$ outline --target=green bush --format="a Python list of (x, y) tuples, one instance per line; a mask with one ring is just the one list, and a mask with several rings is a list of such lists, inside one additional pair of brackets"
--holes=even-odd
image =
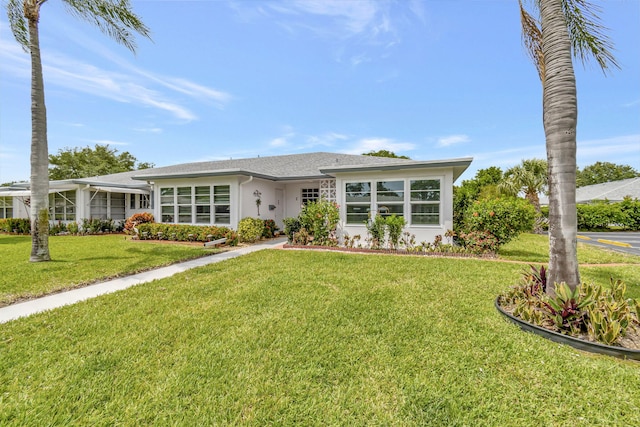
[(324, 199), (318, 200), (320, 201), (307, 203), (303, 208), (298, 218), (302, 229), (303, 227), (311, 237), (309, 240), (315, 245), (330, 246), (337, 246), (337, 242), (336, 231), (339, 220), (339, 210), (337, 204)]
[(26, 234), (30, 234), (31, 227), (30, 220), (26, 218), (7, 218), (5, 219), (0, 219), (0, 231), (8, 233)]
[(388, 241), (392, 249), (398, 249), (403, 230), (403, 229), (406, 224), (404, 217), (393, 214), (393, 215), (386, 217), (385, 221), (387, 229), (388, 235)]
[(581, 204), (577, 205), (577, 222), (579, 230), (604, 230), (609, 229), (611, 225), (622, 225), (625, 221), (620, 204), (600, 203), (593, 204)]
[(133, 228), (140, 224), (145, 223), (154, 222), (154, 216), (150, 213), (145, 212), (139, 213), (134, 214), (127, 219), (124, 225), (124, 231), (130, 234), (134, 233)]
[(386, 236), (386, 229), (387, 225), (385, 219), (380, 215), (376, 215), (374, 218), (367, 222), (367, 229), (369, 236), (368, 240), (371, 248), (374, 249), (379, 249), (385, 246)]
[(289, 217), (283, 219), (284, 225), (284, 232), (288, 239), (288, 243), (293, 243), (295, 234), (300, 231), (301, 227), (302, 227), (299, 218), (295, 217)]
[(515, 198), (497, 198), (495, 199), (484, 199), (473, 203), (466, 211), (464, 217), (464, 224), (462, 232), (466, 234), (473, 232), (488, 232), (497, 239), (497, 247), (509, 242), (523, 232), (532, 231), (535, 217), (535, 210), (529, 202), (523, 199)]
[(623, 201), (619, 203), (622, 214), (622, 224), (624, 228), (629, 230), (636, 231), (640, 231), (640, 200), (636, 199), (631, 199), (630, 197), (626, 197)]
[(202, 226), (175, 224), (153, 223), (142, 223), (137, 226), (139, 233), (138, 237), (143, 240), (147, 239), (177, 241), (191, 241), (204, 242), (216, 240), (223, 238), (227, 239), (226, 244), (231, 246), (236, 245), (238, 241), (238, 237), (236, 232), (227, 227), (209, 226)]
[(266, 219), (265, 221), (264, 219), (264, 227), (262, 235), (262, 237), (267, 238), (272, 238), (275, 236), (275, 232), (279, 229), (276, 224), (274, 220), (270, 219)]
[(245, 242), (252, 243), (261, 238), (264, 230), (264, 220), (257, 218), (246, 217), (241, 220), (238, 225), (238, 235), (240, 242)]

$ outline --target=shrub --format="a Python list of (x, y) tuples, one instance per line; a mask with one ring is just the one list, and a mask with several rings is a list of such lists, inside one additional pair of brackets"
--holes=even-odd
[(81, 231), (86, 234), (109, 233), (107, 232), (121, 231), (122, 227), (120, 224), (115, 222), (111, 219), (107, 219), (103, 220), (98, 218), (88, 219), (82, 219)]
[(264, 223), (262, 219), (256, 218), (246, 217), (241, 220), (238, 225), (238, 235), (240, 242), (247, 242), (252, 243), (261, 238), (264, 230)]
[(459, 233), (459, 243), (460, 241), (468, 253), (477, 254), (492, 253), (496, 253), (500, 245), (498, 240), (490, 231), (471, 231), (468, 233)]
[(50, 235), (55, 235), (67, 232), (67, 228), (66, 224), (60, 221), (57, 222), (52, 225), (50, 225), (49, 232)]
[(538, 270), (532, 266), (531, 272), (525, 271), (520, 283), (498, 298), (501, 306), (511, 308), (514, 316), (518, 317), (527, 322), (573, 336), (588, 336), (593, 340), (609, 345), (619, 345), (621, 340), (631, 328), (638, 328), (640, 324), (638, 320), (640, 306), (637, 300), (625, 298), (626, 287), (622, 281), (611, 279), (611, 286), (607, 289), (595, 284), (583, 284), (572, 291), (565, 283), (556, 286), (556, 296), (550, 297), (543, 291), (546, 280), (544, 268)]
[(139, 239), (153, 239), (175, 241), (193, 241), (204, 242), (216, 240), (223, 238), (227, 239), (226, 244), (231, 246), (236, 245), (238, 241), (238, 237), (236, 232), (227, 227), (209, 226), (202, 226), (175, 224), (153, 223), (142, 223), (138, 225)]
[(67, 231), (70, 233), (75, 235), (79, 233), (79, 227), (78, 223), (74, 221), (67, 224)]
[(624, 216), (622, 212), (620, 204), (598, 203), (593, 204), (581, 204), (577, 205), (577, 215), (578, 229), (583, 230), (606, 230), (612, 225), (616, 224), (621, 225), (624, 221)]
[(640, 231), (640, 200), (636, 199), (632, 199), (629, 197), (625, 197), (623, 201), (619, 203), (622, 216), (622, 224), (626, 229), (634, 231)]
[(404, 217), (393, 214), (393, 215), (387, 217), (385, 221), (388, 234), (388, 240), (390, 245), (392, 249), (398, 249), (403, 229), (406, 224)]
[(510, 241), (521, 233), (532, 230), (535, 216), (535, 211), (532, 205), (527, 201), (523, 199), (513, 198), (499, 198), (495, 199), (484, 199), (473, 203), (466, 211), (464, 217), (464, 225), (462, 233), (468, 234), (474, 232), (488, 232), (497, 239), (496, 248)]
[(299, 232), (301, 228), (300, 220), (296, 217), (289, 217), (283, 219), (284, 225), (284, 232), (288, 239), (288, 242), (291, 243), (294, 241), (294, 237), (295, 233)]
[(262, 237), (267, 238), (272, 238), (275, 236), (275, 232), (279, 229), (278, 228), (274, 220), (270, 219), (266, 219), (265, 221), (264, 219), (264, 226), (263, 230)]
[(0, 219), (0, 231), (8, 233), (26, 234), (30, 234), (31, 228), (31, 224), (29, 219), (25, 218), (8, 218), (4, 219)]
[(339, 219), (339, 210), (338, 206), (335, 202), (331, 202), (325, 199), (318, 200), (320, 201), (307, 203), (303, 208), (298, 218), (299, 218), (301, 229), (304, 228), (311, 237), (314, 245), (333, 246), (337, 246), (336, 230)]
[(150, 213), (144, 212), (142, 213), (138, 213), (134, 214), (127, 219), (124, 225), (124, 231), (129, 234), (135, 233), (134, 232), (133, 228), (140, 224), (145, 223), (150, 223), (154, 222), (154, 216)]
[(384, 247), (385, 243), (386, 228), (387, 226), (385, 219), (380, 215), (376, 215), (375, 217), (367, 222), (367, 230), (369, 235), (369, 239), (370, 245), (372, 249), (378, 249)]

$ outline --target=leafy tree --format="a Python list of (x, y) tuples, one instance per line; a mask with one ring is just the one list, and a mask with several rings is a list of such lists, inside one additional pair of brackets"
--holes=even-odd
[(137, 159), (128, 152), (118, 153), (118, 151), (103, 145), (96, 145), (95, 148), (88, 147), (59, 150), (57, 155), (49, 155), (49, 163), (54, 166), (49, 168), (49, 179), (54, 180), (81, 178), (104, 175), (153, 167), (153, 163), (140, 163), (136, 166)]
[(498, 167), (492, 166), (488, 168), (478, 170), (474, 178), (469, 180), (464, 180), (459, 187), (454, 187), (453, 208), (453, 215), (454, 231), (461, 231), (463, 224), (463, 217), (465, 212), (474, 201), (486, 198), (497, 196), (496, 190), (498, 183), (502, 181), (503, 171)]
[(363, 153), (363, 155), (369, 156), (380, 157), (395, 158), (404, 159), (411, 159), (407, 156), (397, 155), (394, 152), (386, 150), (382, 150), (374, 151), (373, 150), (367, 153)]
[(632, 178), (640, 176), (640, 173), (630, 166), (628, 165), (621, 165), (609, 162), (601, 162), (599, 161), (591, 165), (585, 167), (581, 172), (579, 167), (577, 171), (576, 182), (577, 187), (609, 182)]
[[(545, 133), (549, 178), (549, 230), (550, 242), (549, 283), (566, 283), (573, 290), (580, 284), (580, 278), (577, 257), (577, 219), (575, 195), (576, 181), (576, 152), (577, 98), (576, 83), (572, 55), (578, 56), (584, 64), (590, 58), (595, 59), (603, 71), (618, 66), (611, 52), (611, 43), (604, 33), (605, 29), (600, 23), (599, 10), (587, 0), (531, 0), (539, 19), (528, 12), (519, 0), (524, 44), (538, 71), (543, 90), (543, 122)], [(548, 286), (547, 293), (554, 294), (554, 286)]]
[[(32, 106), (31, 171), (30, 183), (31, 187), (31, 225), (32, 246), (30, 262), (50, 261), (48, 242), (49, 230), (49, 217), (48, 194), (49, 190), (47, 125), (43, 76), (39, 37), (39, 23), (41, 16), (41, 7), (47, 0), (8, 0), (6, 5), (10, 25), (14, 36), (26, 52), (30, 53), (31, 63), (31, 102)], [(129, 0), (63, 0), (70, 13), (96, 26), (113, 39), (131, 50), (136, 51), (132, 30), (149, 38), (149, 30), (132, 10)]]

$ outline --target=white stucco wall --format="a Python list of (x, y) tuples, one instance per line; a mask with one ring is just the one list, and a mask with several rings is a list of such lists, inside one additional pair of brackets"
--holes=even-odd
[[(360, 235), (362, 244), (367, 235), (366, 225), (346, 224), (345, 183), (350, 182), (367, 181), (372, 183), (372, 193), (375, 193), (375, 181), (400, 180), (441, 179), (440, 198), (440, 225), (407, 225), (404, 230), (414, 235), (418, 245), (422, 241), (433, 242), (438, 234), (444, 236), (445, 232), (453, 228), (453, 172), (451, 168), (431, 168), (429, 169), (420, 169), (399, 171), (354, 173), (342, 173), (336, 175), (337, 202), (340, 207), (339, 237), (343, 237), (344, 232), (350, 236)], [(405, 196), (404, 213), (406, 220), (410, 222), (411, 210), (410, 204)], [(405, 192), (408, 192), (408, 181), (405, 185)], [(376, 206), (375, 200), (371, 203)]]

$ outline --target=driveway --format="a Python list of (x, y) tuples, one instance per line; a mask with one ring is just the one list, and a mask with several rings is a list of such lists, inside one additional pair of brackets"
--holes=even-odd
[(640, 256), (640, 232), (578, 232), (578, 242), (586, 243), (631, 254)]

